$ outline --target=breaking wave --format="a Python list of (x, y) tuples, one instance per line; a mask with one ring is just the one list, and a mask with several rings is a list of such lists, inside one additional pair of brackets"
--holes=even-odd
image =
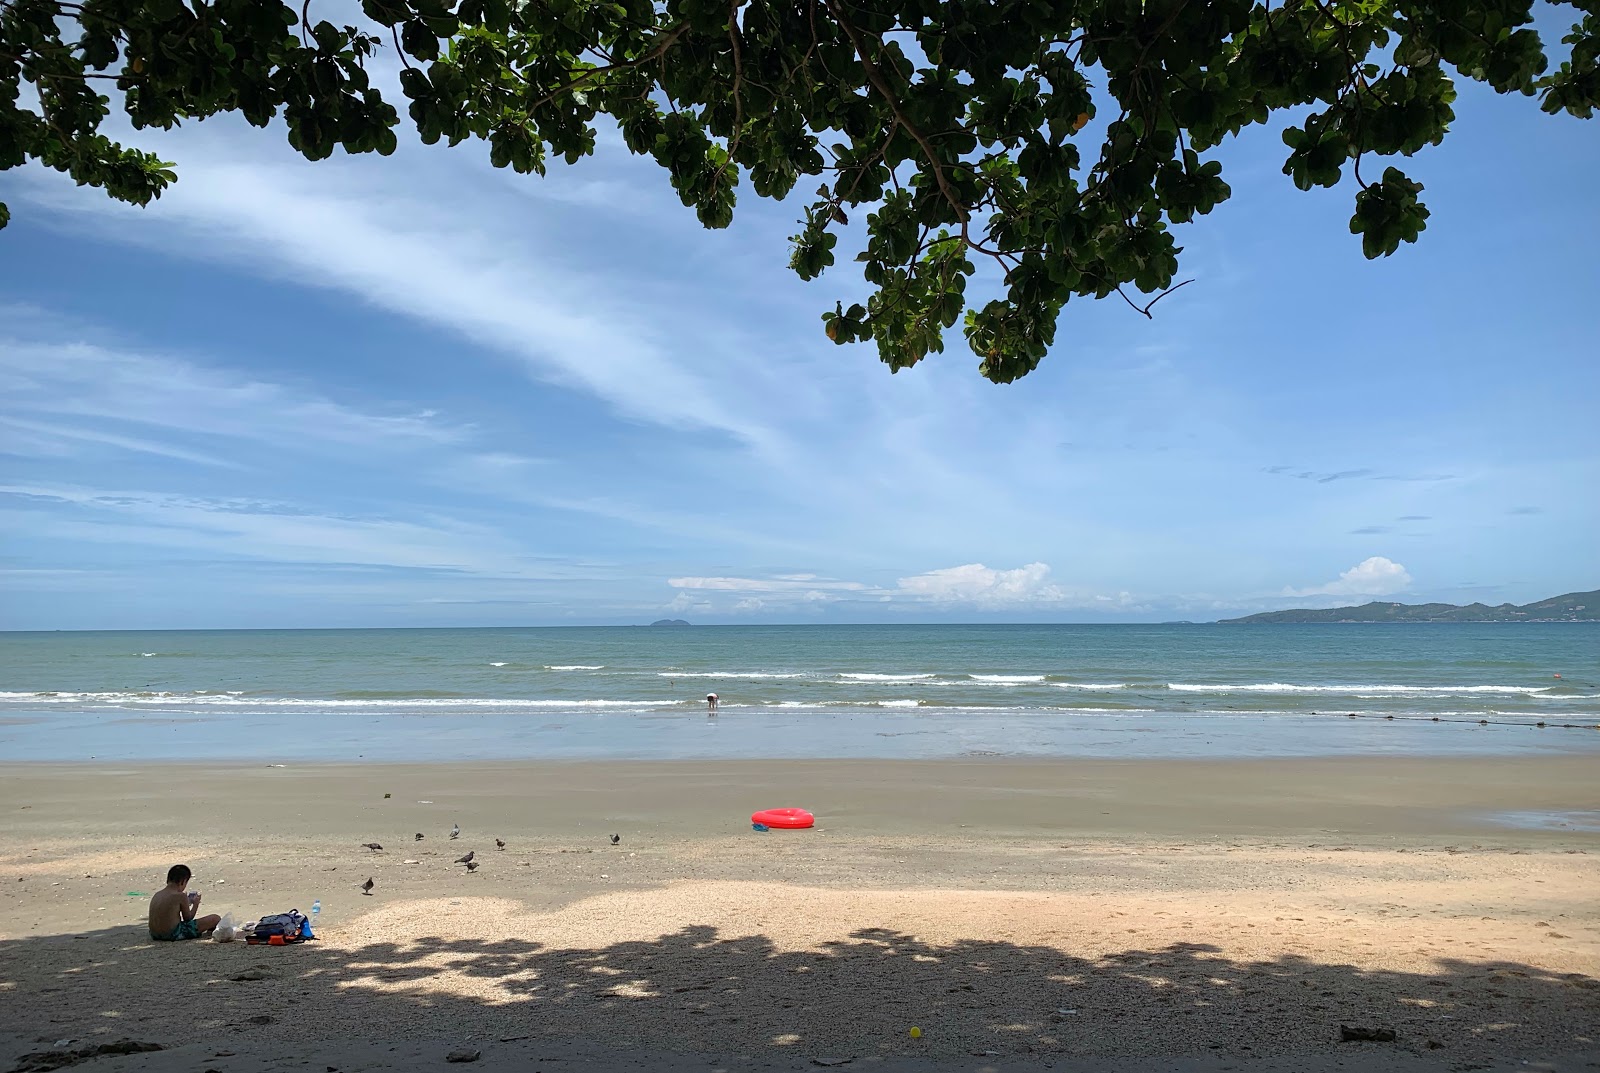
[(936, 675), (931, 673), (891, 674), (848, 672), (841, 672), (839, 677), (847, 680), (861, 682), (884, 682), (889, 683), (919, 681), (934, 679)]
[(1538, 695), (1550, 692), (1550, 687), (1538, 687), (1503, 685), (1429, 686), (1395, 684), (1307, 685), (1285, 683), (1215, 684), (1167, 683), (1168, 690), (1183, 692), (1220, 693), (1258, 692), (1267, 693), (1325, 693), (1347, 695), (1442, 695), (1503, 694)]

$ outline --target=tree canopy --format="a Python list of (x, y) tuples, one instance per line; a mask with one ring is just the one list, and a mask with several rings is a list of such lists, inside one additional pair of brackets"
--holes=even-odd
[[(1368, 158), (1408, 156), (1445, 137), (1455, 95), (1451, 72), (1539, 100), (1543, 111), (1589, 118), (1600, 94), (1600, 0), (1574, 0), (1564, 59), (1552, 70), (1528, 0), (1010, 0), (373, 0), (338, 5), (337, 25), (314, 10), (330, 0), (0, 0), (0, 171), (34, 159), (120, 200), (144, 205), (177, 179), (172, 164), (101, 132), (115, 106), (135, 131), (235, 111), (262, 128), (281, 118), (291, 145), (308, 158), (396, 150), (400, 118), (391, 88), (395, 65), (409, 120), (425, 143), (484, 140), (493, 165), (541, 175), (554, 157), (570, 163), (594, 151), (598, 117), (610, 117), (632, 152), (652, 156), (705, 227), (728, 226), (741, 183), (763, 198), (808, 192), (789, 265), (807, 280), (834, 265), (841, 233), (852, 243), (871, 297), (822, 315), (834, 343), (871, 340), (896, 371), (937, 350), (958, 319), (987, 379), (1007, 383), (1037, 367), (1069, 298), (1120, 295), (1143, 313), (1176, 286), (1179, 250), (1171, 230), (1230, 197), (1219, 162), (1206, 156), (1227, 137), (1282, 112), (1287, 174), (1300, 190), (1337, 185), (1348, 169), (1357, 186), (1350, 226), (1370, 259), (1417, 239), (1428, 218), (1417, 182)], [(1004, 280), (992, 301), (968, 303), (965, 286), (983, 257), (997, 262)]]

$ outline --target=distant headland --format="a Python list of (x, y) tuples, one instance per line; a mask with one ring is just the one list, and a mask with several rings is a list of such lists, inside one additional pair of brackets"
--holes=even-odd
[(1327, 609), (1295, 609), (1255, 614), (1239, 618), (1219, 620), (1220, 624), (1445, 622), (1472, 623), (1503, 623), (1600, 622), (1600, 590), (1565, 594), (1527, 605), (1504, 604), (1492, 606), (1481, 603), (1455, 605), (1442, 603), (1412, 604), (1373, 601), (1362, 605)]
[(689, 626), (690, 623), (681, 619), (662, 619), (654, 621), (649, 625), (653, 626)]

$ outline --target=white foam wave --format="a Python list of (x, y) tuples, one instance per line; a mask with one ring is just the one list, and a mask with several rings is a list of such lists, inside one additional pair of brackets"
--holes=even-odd
[(678, 699), (642, 699), (638, 700), (586, 699), (565, 700), (510, 698), (338, 698), (245, 697), (237, 694), (96, 692), (74, 693), (28, 693), (0, 692), (0, 701), (22, 701), (53, 704), (98, 703), (128, 706), (332, 709), (368, 709), (469, 708), (502, 709), (532, 708), (543, 709), (576, 708), (644, 708), (670, 706), (689, 703)]
[(657, 677), (676, 679), (792, 679), (808, 677), (803, 673), (751, 672), (658, 672)]
[(545, 669), (551, 671), (557, 671), (564, 672), (573, 671), (596, 670), (604, 669), (604, 665), (546, 665)]
[(936, 677), (933, 673), (901, 674), (856, 673), (841, 672), (840, 677), (851, 681), (870, 682), (906, 682), (927, 680)]
[(1535, 695), (1549, 692), (1548, 687), (1536, 687), (1501, 685), (1445, 686), (1381, 685), (1358, 684), (1348, 685), (1305, 685), (1284, 683), (1214, 684), (1168, 683), (1167, 688), (1172, 691), (1218, 693), (1253, 692), (1276, 693), (1323, 693), (1347, 695), (1442, 695), (1509, 694)]
[(489, 665), (493, 667), (502, 667), (507, 666), (507, 662), (490, 662)]
[(1044, 681), (1046, 676), (1041, 674), (1031, 675), (976, 674), (969, 674), (968, 678), (977, 681), (1006, 684), (1018, 684)]
[(899, 699), (877, 702), (872, 702), (877, 706), (889, 708), (909, 708), (920, 706), (920, 701), (912, 699)]
[(1056, 683), (1056, 688), (1085, 691), (1113, 691), (1129, 688), (1129, 684), (1125, 683)]
[(158, 654), (154, 652), (142, 652), (138, 654), (142, 657), (153, 657)]

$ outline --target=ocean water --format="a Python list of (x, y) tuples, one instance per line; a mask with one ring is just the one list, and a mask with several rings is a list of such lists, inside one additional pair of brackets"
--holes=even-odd
[[(1600, 752), (1600, 627), (1560, 624), (1440, 625), (1361, 626), (949, 625), (0, 633), (0, 760), (407, 760), (501, 758), (944, 757), (972, 755), (1132, 757)], [(706, 718), (706, 693), (720, 695), (720, 715)]]

